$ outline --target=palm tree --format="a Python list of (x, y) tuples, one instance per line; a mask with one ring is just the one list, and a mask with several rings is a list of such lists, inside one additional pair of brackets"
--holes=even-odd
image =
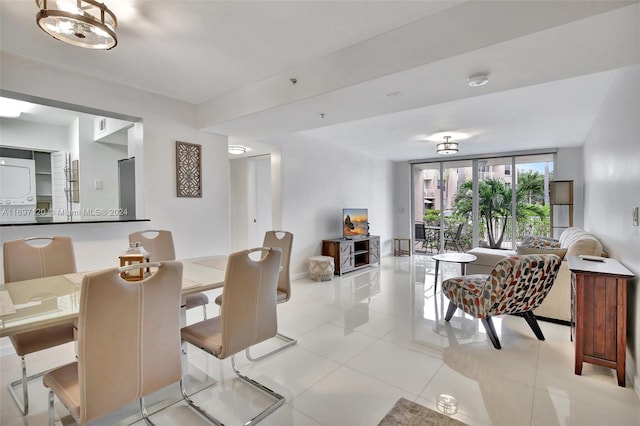
[[(483, 220), (486, 230), (487, 239), (491, 248), (501, 248), (508, 220), (511, 216), (511, 208), (513, 193), (512, 189), (499, 179), (493, 178), (488, 178), (478, 182), (479, 215)], [(471, 180), (463, 183), (454, 197), (453, 206), (456, 214), (468, 217), (472, 214), (473, 185)], [(516, 189), (516, 221), (523, 220), (528, 214), (544, 218), (544, 210), (541, 206), (524, 202), (527, 192), (524, 186)]]
[(517, 178), (517, 184), (519, 189), (525, 191), (528, 204), (545, 204), (545, 179), (543, 174), (534, 170), (519, 172)]

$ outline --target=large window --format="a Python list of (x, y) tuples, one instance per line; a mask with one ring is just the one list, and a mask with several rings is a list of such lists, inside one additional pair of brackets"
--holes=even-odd
[[(554, 153), (543, 154), (521, 155), (413, 164), (414, 229), (424, 226), (426, 243), (415, 244), (416, 251), (427, 251), (435, 249), (442, 251), (467, 250), (475, 246), (496, 248), (511, 249), (526, 235), (549, 236), (549, 181), (553, 178)], [(457, 244), (447, 245), (453, 236), (457, 238)]]

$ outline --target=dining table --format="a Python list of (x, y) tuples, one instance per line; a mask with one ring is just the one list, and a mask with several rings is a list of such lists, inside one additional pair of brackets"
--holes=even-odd
[[(83, 276), (93, 271), (88, 271), (0, 284), (0, 337), (10, 336), (14, 334), (37, 330), (51, 326), (67, 323), (78, 318), (81, 286)], [(186, 324), (186, 310), (184, 306), (184, 299), (186, 295), (214, 289), (222, 288), (225, 280), (227, 255), (217, 255), (180, 260), (183, 266), (181, 326)]]

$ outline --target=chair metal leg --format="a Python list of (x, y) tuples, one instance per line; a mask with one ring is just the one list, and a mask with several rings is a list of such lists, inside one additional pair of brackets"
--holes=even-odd
[(140, 398), (139, 401), (140, 410), (142, 417), (145, 422), (146, 425), (151, 426), (155, 426), (155, 425), (150, 419), (147, 411), (145, 406), (144, 405), (143, 398)]
[[(273, 404), (244, 424), (244, 426), (254, 425), (263, 419), (285, 403), (285, 398), (271, 389), (252, 379), (242, 374), (237, 368), (235, 362), (235, 354), (231, 358), (232, 369), (239, 378), (248, 384), (262, 391), (277, 400)], [(184, 386), (184, 381), (180, 379), (180, 386), (182, 395), (187, 404), (194, 409), (200, 414), (217, 426), (225, 426), (222, 422), (214, 417), (190, 399)]]
[(207, 320), (207, 314), (206, 305), (204, 305), (202, 306), (203, 310), (203, 316), (204, 320)]
[[(21, 360), (22, 378), (18, 380), (12, 382), (7, 386), (10, 394), (14, 400), (23, 416), (27, 415), (29, 411), (28, 390), (28, 382), (33, 379), (38, 378), (43, 376), (47, 371), (40, 372), (31, 376), (27, 376), (25, 356), (20, 356)], [(19, 385), (22, 385), (22, 402), (15, 389), (15, 387)]]
[(235, 362), (235, 356), (231, 356), (231, 361), (232, 367), (237, 376), (242, 380), (249, 384), (266, 393), (272, 397), (276, 399), (275, 403), (270, 406), (254, 417), (249, 421), (244, 424), (246, 426), (253, 425), (257, 423), (273, 412), (285, 403), (285, 397), (279, 394), (271, 389), (252, 379), (246, 376), (242, 375), (236, 367)]
[(494, 347), (499, 350), (502, 349), (496, 332), (491, 317), (486, 318), (482, 318), (481, 321)]
[(183, 398), (187, 404), (195, 410), (201, 415), (214, 424), (218, 426), (224, 426), (224, 423), (220, 422), (219, 420), (212, 416), (202, 408), (190, 399), (188, 395), (184, 386), (184, 381), (180, 379), (180, 387)]
[[(22, 378), (13, 382), (9, 383), (7, 387), (9, 392), (23, 416), (27, 415), (29, 411), (28, 388), (28, 381), (44, 376), (48, 371), (48, 370), (37, 373), (27, 377), (27, 375), (25, 356), (21, 356), (21, 362)], [(15, 388), (20, 384), (22, 388), (22, 402)]]
[(450, 301), (449, 304), (446, 315), (445, 316), (445, 321), (450, 321), (454, 314), (457, 308), (457, 307), (454, 303)]
[(257, 357), (252, 357), (250, 354), (250, 348), (245, 349), (245, 354), (248, 360), (253, 361), (258, 361), (283, 350), (298, 343), (297, 340), (277, 332), (276, 336), (282, 339), (287, 342), (282, 345)]
[(54, 398), (54, 393), (51, 389), (49, 392), (49, 396), (48, 400), (49, 400), (48, 408), (48, 412), (49, 426), (55, 426), (55, 419)]
[(534, 333), (538, 339), (543, 341), (546, 339), (545, 338), (534, 315), (531, 311), (523, 312), (523, 316)]

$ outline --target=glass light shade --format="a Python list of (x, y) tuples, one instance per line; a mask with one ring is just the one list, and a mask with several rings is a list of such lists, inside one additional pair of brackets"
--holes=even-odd
[(77, 0), (72, 2), (61, 0), (55, 2), (51, 0), (35, 0), (40, 10), (36, 16), (37, 22), (41, 29), (55, 38), (62, 41), (79, 47), (102, 50), (107, 50), (117, 46), (117, 37), (115, 31), (117, 20), (114, 14), (105, 5), (94, 0)]
[(229, 145), (228, 148), (228, 153), (234, 155), (239, 155), (244, 154), (247, 150), (248, 149), (244, 146), (240, 145)]
[(459, 146), (458, 142), (452, 142), (446, 141), (448, 142), (442, 142), (437, 144), (437, 153), (440, 154), (453, 154), (458, 152), (459, 150)]

